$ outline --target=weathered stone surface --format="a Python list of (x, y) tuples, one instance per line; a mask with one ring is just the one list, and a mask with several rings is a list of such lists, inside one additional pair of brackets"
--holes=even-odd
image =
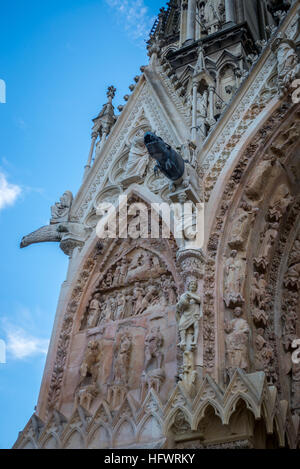
[[(300, 390), (299, 365), (292, 362), (293, 344), (300, 335), (300, 243), (300, 152), (300, 107), (292, 100), (293, 82), (299, 74), (299, 1), (279, 11), (275, 2), (259, 2), (261, 14), (257, 16), (251, 6), (243, 13), (235, 0), (202, 2), (174, 1), (160, 14), (148, 42), (149, 63), (136, 80), (117, 120), (113, 109), (114, 87), (108, 89), (108, 102), (94, 121), (92, 144), (82, 186), (74, 199), (68, 192), (53, 206), (51, 224), (23, 238), (22, 246), (45, 241), (56, 241), (70, 258), (67, 278), (63, 285), (36, 412), (18, 438), (14, 448), (193, 448), (210, 449), (299, 447)], [(139, 227), (145, 236), (151, 224), (151, 204), (204, 203), (204, 244), (199, 248), (191, 238), (194, 219), (163, 237), (168, 224), (161, 213), (155, 212), (157, 237), (124, 237), (125, 230)], [(156, 133), (184, 162), (184, 175), (171, 185), (163, 173), (154, 174), (155, 163), (149, 156), (144, 141), (145, 132)], [(123, 207), (119, 195), (126, 195), (131, 205), (143, 204), (140, 214), (129, 212), (112, 239), (97, 239), (96, 228), (98, 221), (104, 220), (110, 203), (121, 218)], [(252, 38), (243, 22), (254, 25)], [(170, 215), (179, 220), (176, 207)]]

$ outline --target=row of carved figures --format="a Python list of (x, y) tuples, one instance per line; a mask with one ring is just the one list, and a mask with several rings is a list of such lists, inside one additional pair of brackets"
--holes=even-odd
[[(132, 353), (132, 347), (133, 337), (129, 331), (126, 329), (120, 331), (116, 337), (112, 367), (112, 377), (108, 384), (108, 400), (111, 401), (113, 406), (118, 406), (125, 395), (130, 375), (130, 365)], [(103, 345), (101, 339), (89, 341), (80, 369), (80, 377), (79, 384), (75, 393), (76, 397), (75, 401), (75, 405), (79, 404), (85, 408), (89, 409), (93, 400), (100, 392), (98, 381), (100, 368), (103, 356)], [(163, 365), (164, 356), (162, 350), (164, 340), (159, 326), (153, 326), (147, 333), (144, 340), (144, 364), (141, 377), (142, 387), (141, 392), (144, 396), (149, 388), (154, 388), (158, 393), (162, 383), (165, 378), (165, 373)]]
[(97, 292), (92, 296), (87, 311), (85, 327), (90, 328), (95, 327), (106, 321), (115, 321), (142, 314), (151, 306), (159, 306), (164, 307), (175, 304), (177, 300), (177, 290), (174, 280), (166, 275), (162, 275), (160, 279), (159, 283), (152, 280), (145, 282), (136, 282), (132, 288), (129, 287), (125, 289), (114, 291), (108, 294), (104, 294)]
[(155, 255), (151, 255), (151, 254), (145, 251), (140, 251), (130, 260), (124, 258), (118, 261), (113, 267), (109, 268), (104, 277), (99, 287), (103, 289), (108, 289), (124, 285), (128, 282), (128, 278), (134, 277), (134, 273), (138, 271), (144, 272), (146, 274), (152, 271), (159, 272), (164, 269), (160, 262), (159, 258)]

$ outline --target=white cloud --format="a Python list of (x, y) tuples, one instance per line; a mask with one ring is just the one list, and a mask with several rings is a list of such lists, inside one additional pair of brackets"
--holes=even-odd
[(6, 347), (7, 351), (11, 354), (13, 358), (21, 360), (27, 358), (38, 355), (43, 355), (47, 354), (49, 344), (49, 340), (37, 338), (29, 334), (23, 329), (6, 323), (5, 327), (6, 337)]
[(155, 18), (149, 14), (148, 9), (145, 5), (143, 0), (105, 0), (108, 5), (116, 10), (118, 16), (122, 21), (124, 29), (125, 29), (130, 37), (137, 43), (142, 44), (143, 39), (147, 39), (154, 22)]
[(8, 182), (5, 175), (1, 172), (0, 173), (0, 210), (6, 207), (6, 206), (13, 205), (20, 194), (21, 192), (21, 188), (17, 185), (12, 184)]

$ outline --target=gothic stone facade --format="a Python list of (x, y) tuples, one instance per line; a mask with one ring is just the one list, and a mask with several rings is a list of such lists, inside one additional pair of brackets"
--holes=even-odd
[[(92, 140), (82, 185), (75, 198), (68, 190), (52, 208), (50, 224), (23, 238), (21, 246), (48, 241), (57, 242), (69, 258), (68, 274), (62, 288), (36, 411), (14, 444), (16, 448), (299, 448), (300, 391), (300, 367), (292, 361), (293, 342), (300, 334), (300, 108), (296, 80), (300, 78), (300, 1), (236, 0), (175, 0), (159, 13), (148, 42), (149, 64), (142, 67), (117, 115), (113, 105), (114, 87), (108, 89), (108, 102), (93, 121)], [(180, 240), (172, 232), (168, 238), (147, 239), (119, 237), (100, 241), (95, 228), (102, 215), (97, 209), (102, 201), (118, 206), (120, 194), (126, 194), (131, 201), (143, 202), (149, 210), (152, 203), (186, 200), (204, 203), (204, 243), (201, 249), (192, 246), (187, 232)], [(143, 142), (145, 131), (154, 132), (188, 161), (189, 177), (172, 188), (163, 173), (154, 174), (154, 164)]]

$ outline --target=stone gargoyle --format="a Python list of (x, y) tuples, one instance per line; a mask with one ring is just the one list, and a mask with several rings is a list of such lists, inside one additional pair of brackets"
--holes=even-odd
[(60, 246), (64, 253), (68, 255), (71, 255), (74, 248), (82, 246), (87, 238), (92, 229), (79, 223), (69, 222), (64, 222), (66, 223), (55, 224), (44, 226), (22, 238), (20, 245), (21, 249), (33, 244), (47, 242), (60, 242)]
[[(144, 136), (144, 142), (150, 156), (151, 157), (156, 160), (156, 165), (154, 169), (155, 175), (160, 171), (170, 180), (170, 191), (174, 193), (176, 189), (182, 190), (182, 189), (187, 191), (188, 198), (197, 202), (201, 191), (199, 178), (195, 169), (189, 160), (183, 159), (181, 155), (177, 152), (169, 145), (162, 140), (162, 138), (151, 132), (146, 132)], [(188, 190), (193, 188), (193, 192), (198, 195), (191, 196)], [(181, 148), (185, 146), (183, 144)]]
[(71, 255), (75, 247), (82, 247), (85, 241), (89, 235), (92, 229), (80, 223), (70, 221), (70, 216), (73, 197), (71, 191), (66, 191), (57, 203), (51, 209), (51, 216), (50, 224), (42, 227), (26, 236), (22, 238), (20, 245), (21, 249), (33, 244), (47, 242), (60, 242), (60, 246), (64, 253), (68, 255)]
[(159, 169), (167, 178), (173, 182), (177, 182), (179, 180), (184, 176), (185, 168), (185, 162), (181, 156), (169, 145), (163, 141), (160, 137), (151, 132), (146, 132), (144, 136), (144, 143), (148, 150), (150, 156), (156, 160), (156, 165), (154, 169), (155, 173), (157, 173)]

